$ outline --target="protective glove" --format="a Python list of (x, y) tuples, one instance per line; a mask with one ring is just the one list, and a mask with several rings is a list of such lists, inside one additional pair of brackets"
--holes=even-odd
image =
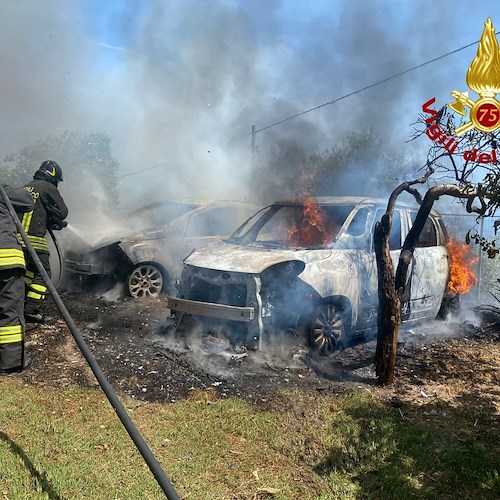
[(49, 227), (53, 230), (61, 230), (69, 224), (65, 221), (59, 221), (57, 222), (51, 222)]

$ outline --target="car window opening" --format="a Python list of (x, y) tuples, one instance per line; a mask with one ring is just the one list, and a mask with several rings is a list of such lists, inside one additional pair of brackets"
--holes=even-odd
[(337, 234), (339, 229), (337, 222), (334, 218), (331, 213), (327, 213), (325, 209), (315, 203), (311, 200), (307, 200), (304, 204), (303, 210), (298, 222), (288, 229), (288, 241), (290, 245), (303, 247), (314, 246), (318, 246), (322, 247), (328, 245)]
[(300, 247), (326, 247), (334, 241), (349, 215), (353, 211), (354, 205), (319, 205), (308, 199), (301, 205), (275, 205), (270, 207), (267, 213), (263, 214), (249, 229), (246, 225), (247, 230), (242, 236), (234, 235), (232, 236), (248, 242), (255, 242), (267, 246)]

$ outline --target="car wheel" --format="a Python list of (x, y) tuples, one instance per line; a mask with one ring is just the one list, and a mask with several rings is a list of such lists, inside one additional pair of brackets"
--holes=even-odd
[(163, 288), (165, 280), (162, 271), (156, 266), (152, 264), (140, 264), (133, 269), (128, 279), (128, 288), (130, 295), (134, 298), (153, 298), (159, 296)]
[(444, 294), (437, 317), (438, 319), (447, 320), (451, 316), (459, 314), (460, 310), (460, 296), (458, 293), (451, 290), (448, 287)]
[(346, 326), (342, 310), (336, 304), (330, 303), (322, 303), (315, 311), (312, 316), (312, 320), (309, 325), (308, 338), (309, 345), (313, 350), (321, 355), (329, 355), (342, 346), (345, 340), (346, 332)]

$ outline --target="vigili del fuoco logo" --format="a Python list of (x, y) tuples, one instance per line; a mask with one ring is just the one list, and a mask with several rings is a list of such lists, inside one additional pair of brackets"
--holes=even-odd
[[(454, 90), (450, 93), (455, 100), (447, 105), (457, 114), (464, 116), (469, 112), (469, 120), (454, 129), (454, 133), (443, 130), (439, 123), (439, 115), (437, 110), (431, 108), (435, 101), (434, 97), (422, 105), (422, 111), (430, 115), (425, 121), (427, 126), (426, 134), (429, 138), (452, 154), (458, 146), (457, 138), (473, 129), (484, 135), (494, 132), (500, 128), (500, 102), (495, 98), (500, 91), (500, 49), (491, 19), (488, 17), (481, 37), (476, 55), (468, 69), (466, 77), (467, 86), (481, 97), (477, 100), (473, 100), (469, 95), (468, 91), (462, 92)], [(478, 153), (476, 149), (463, 152), (464, 160), (481, 163), (498, 163), (496, 149), (486, 152)]]

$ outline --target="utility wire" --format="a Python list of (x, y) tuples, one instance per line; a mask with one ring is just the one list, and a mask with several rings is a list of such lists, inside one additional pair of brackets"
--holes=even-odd
[[(432, 59), (413, 67), (400, 72), (357, 90), (344, 95), (331, 101), (322, 104), (291, 116), (277, 122), (254, 131), (249, 135), (253, 135), (257, 133), (268, 129), (290, 120), (326, 106), (330, 105), (357, 94), (391, 80), (432, 63), (459, 52), (480, 42), (478, 40), (471, 43)], [(498, 35), (500, 31), (499, 31), (494, 34)]]
[(146, 168), (131, 172), (128, 173), (121, 176), (119, 176), (119, 178), (123, 178), (129, 176), (139, 173), (149, 170), (161, 167), (168, 164), (168, 162), (163, 162), (158, 164), (157, 164)]
[[(442, 59), (454, 54), (479, 43), (479, 40), (468, 44), (442, 55), (388, 77), (349, 93), (333, 100), (314, 107), (288, 117), (272, 124), (253, 131), (249, 135), (254, 135), (262, 131), (266, 130), (283, 123), (321, 108), (338, 102), (359, 93), (387, 82), (415, 70)], [(122, 178), (166, 165), (168, 163), (164, 162), (156, 165), (135, 171), (119, 176)], [(500, 34), (500, 30), (494, 34), (496, 35)]]

